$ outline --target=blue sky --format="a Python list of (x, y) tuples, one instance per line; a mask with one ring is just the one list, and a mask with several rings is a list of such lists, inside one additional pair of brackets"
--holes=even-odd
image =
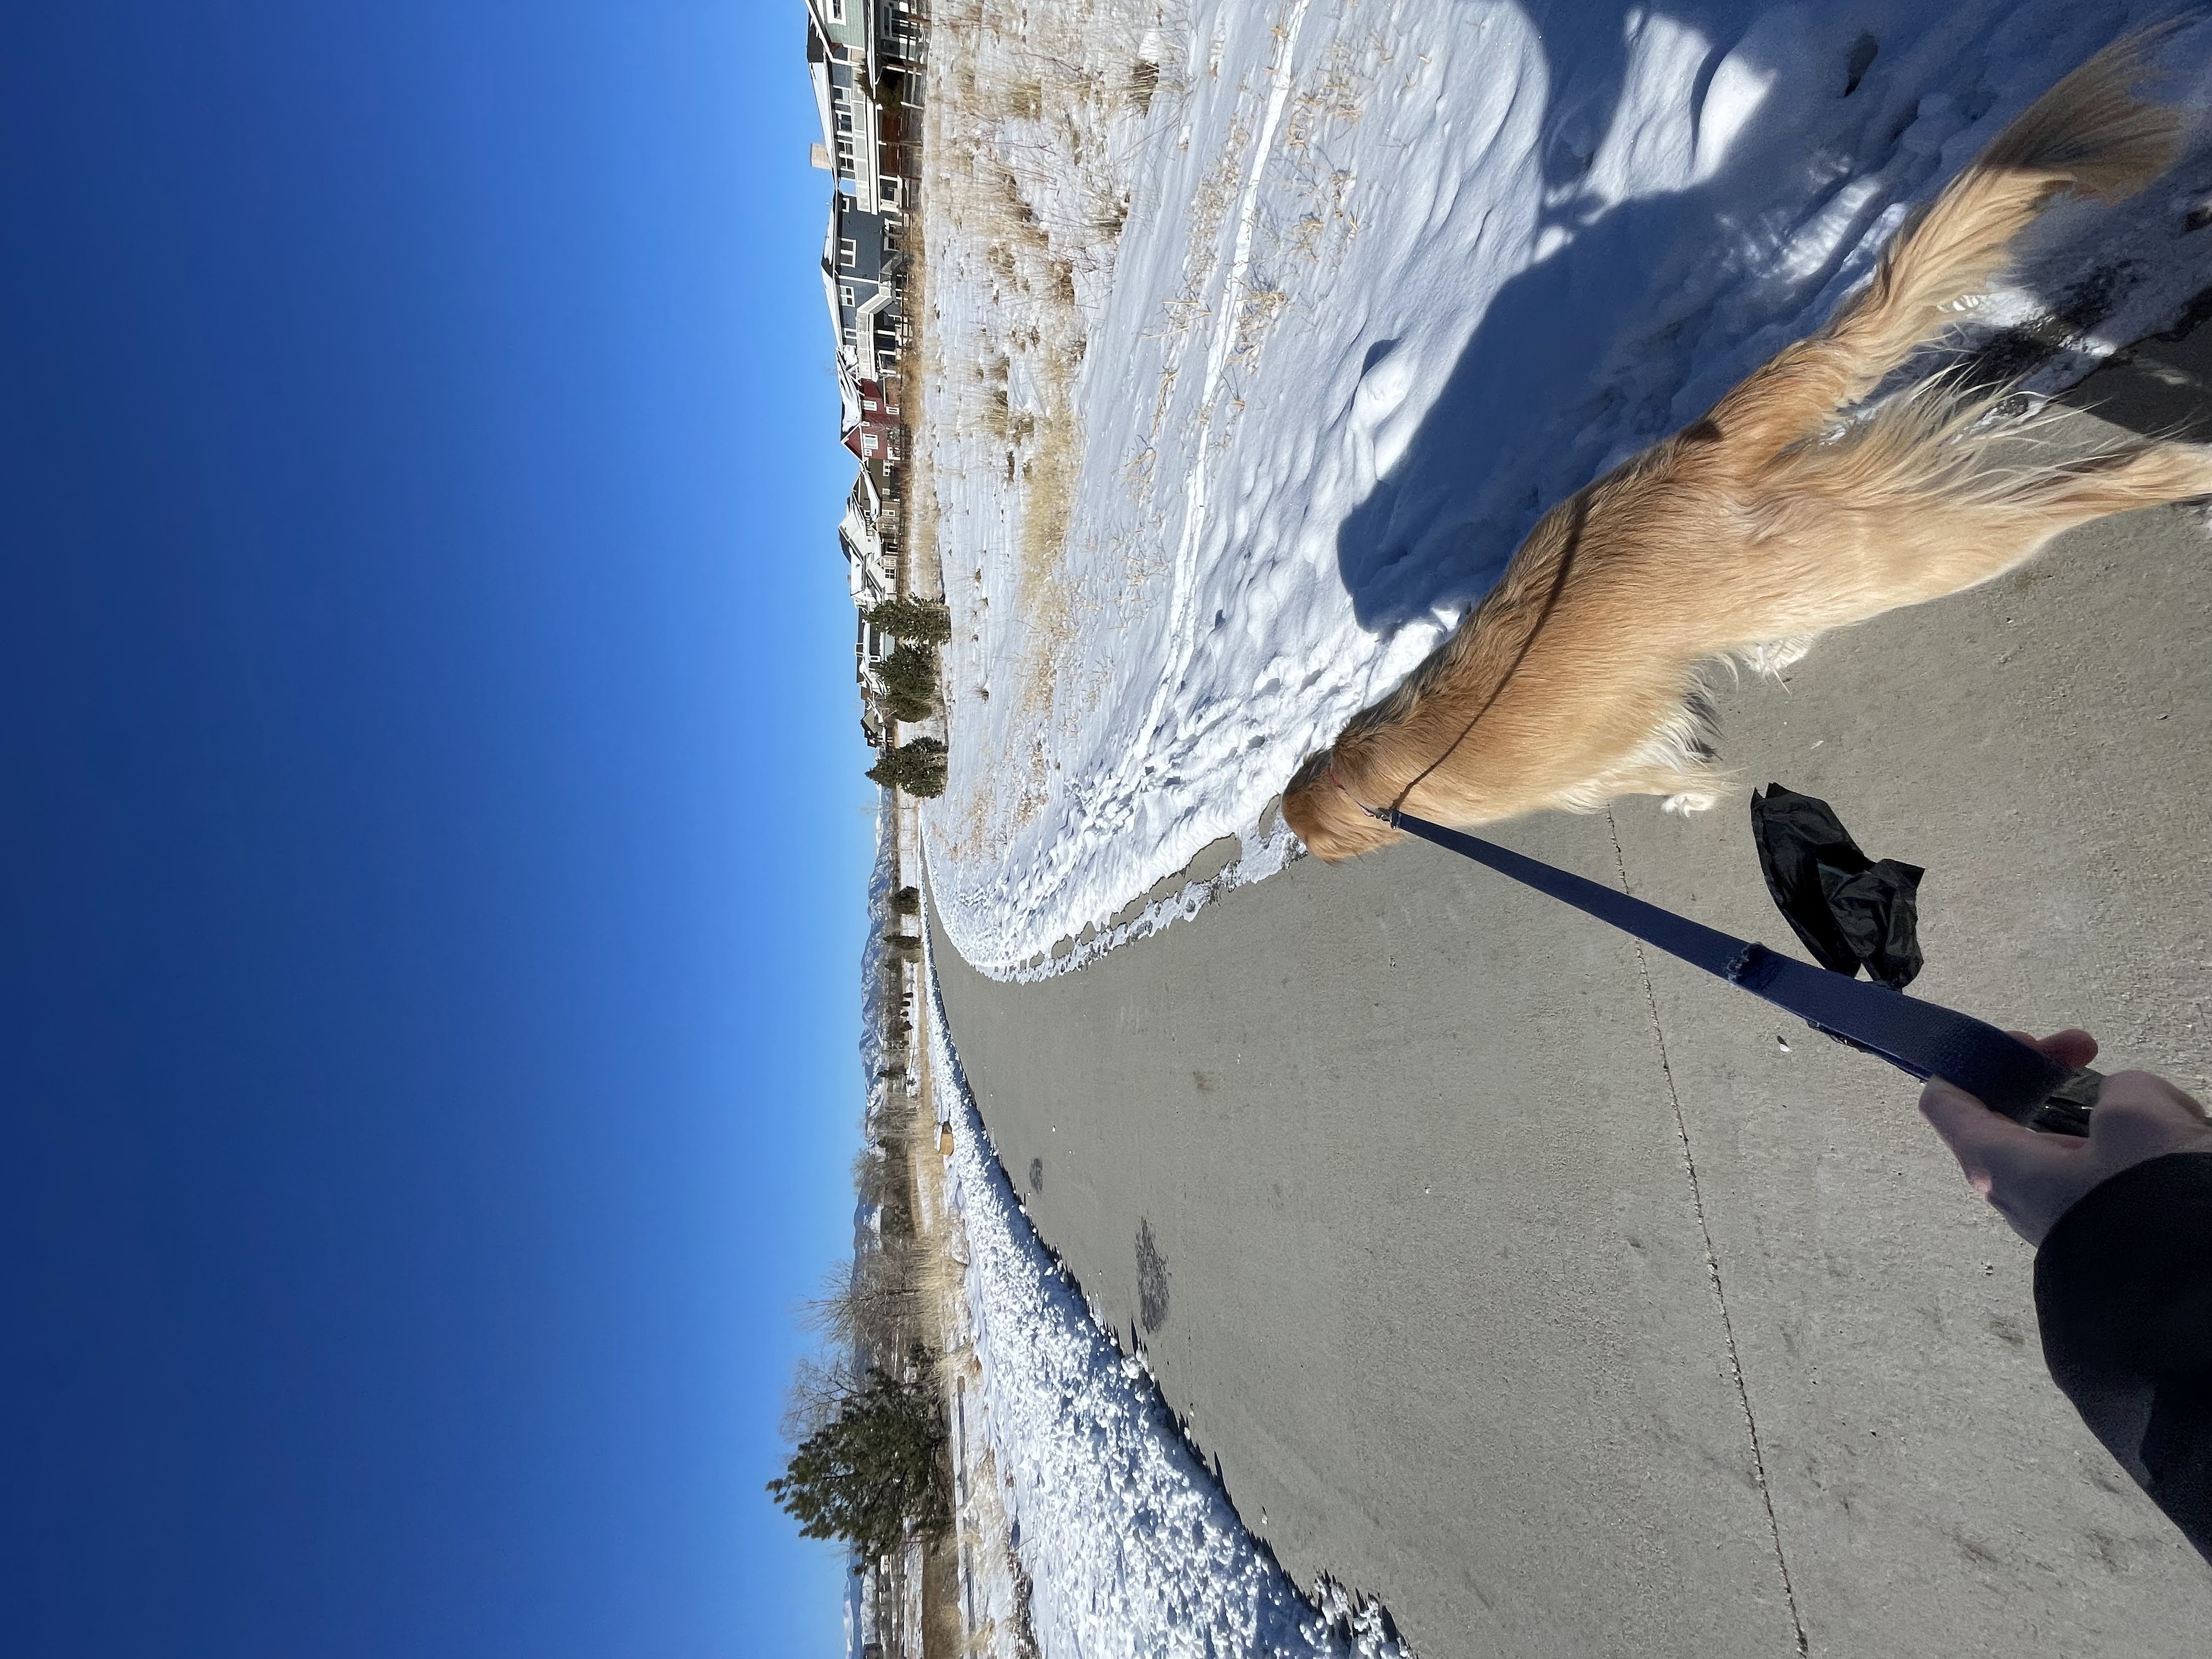
[(20, 1656), (525, 1656), (826, 1654), (839, 1647), (839, 1564), (769, 1504), (795, 1303), (849, 1240), (861, 908), (872, 837), (836, 518), (845, 487), (817, 258), (827, 180), (805, 165), (812, 121), (798, 1), (20, 0), (0, 40), (0, 1274), (7, 1304), (0, 1644)]

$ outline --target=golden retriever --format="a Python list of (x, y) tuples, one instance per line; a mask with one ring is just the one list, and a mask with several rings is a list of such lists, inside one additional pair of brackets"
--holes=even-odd
[(1999, 414), (2005, 389), (1970, 392), (1939, 375), (1849, 421), (1844, 413), (1957, 319), (1958, 310), (2004, 270), (2009, 242), (2066, 190), (2115, 201), (2137, 191), (2173, 161), (2182, 123), (2173, 111), (2133, 97), (2148, 35), (2111, 46), (2040, 97), (1886, 245), (1870, 278), (1815, 335), (1784, 350), (1728, 394), (1705, 418), (1599, 479), (1545, 515), (1519, 549), (1496, 587), (1396, 690), (1351, 720), (1332, 745), (1303, 762), (1285, 793), (1284, 817), (1314, 853), (1333, 861), (1376, 848), (1399, 835), (1370, 812), (1394, 807), (1468, 827), (1546, 808), (1591, 811), (1626, 793), (1662, 793), (1680, 811), (1710, 806), (1717, 787), (1699, 666), (1718, 658), (1768, 669), (1796, 658), (1821, 632), (1982, 583), (2024, 562), (2066, 528), (2110, 514), (2212, 493), (2212, 447), (2141, 441), (2069, 461), (2029, 443), (2036, 422)]

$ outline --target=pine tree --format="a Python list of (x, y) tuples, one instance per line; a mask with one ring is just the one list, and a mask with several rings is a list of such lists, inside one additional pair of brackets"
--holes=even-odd
[(866, 619), (880, 632), (896, 639), (927, 645), (940, 645), (951, 638), (950, 612), (943, 604), (900, 597), (884, 601), (866, 611)]
[(920, 799), (942, 795), (945, 783), (945, 745), (941, 740), (924, 736), (884, 751), (866, 775), (881, 786), (899, 789)]
[(874, 666), (883, 706), (895, 719), (905, 721), (921, 720), (938, 712), (939, 702), (938, 657), (934, 647), (901, 643)]
[(945, 1433), (940, 1402), (917, 1365), (916, 1380), (904, 1382), (875, 1369), (863, 1387), (842, 1399), (833, 1419), (808, 1437), (789, 1461), (785, 1475), (767, 1484), (769, 1494), (800, 1522), (803, 1536), (845, 1540), (866, 1560), (899, 1551), (908, 1534), (940, 1535), (951, 1523), (950, 1491), (944, 1455)]
[(902, 915), (917, 915), (921, 908), (921, 896), (918, 887), (906, 884), (896, 890), (890, 896), (890, 906), (894, 912)]

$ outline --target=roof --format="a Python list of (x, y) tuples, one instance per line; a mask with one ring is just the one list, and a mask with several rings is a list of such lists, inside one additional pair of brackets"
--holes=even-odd
[(849, 504), (838, 526), (839, 538), (847, 557), (850, 559), (880, 556), (882, 539), (877, 530), (856, 504)]
[(842, 349), (842, 320), (838, 281), (830, 261), (825, 259), (822, 265), (822, 273), (833, 337), (839, 345), (838, 354), (842, 380), (844, 372), (844, 354)]
[(841, 400), (840, 431), (852, 447), (852, 435), (859, 429), (862, 416), (860, 391), (850, 364), (841, 350), (838, 365), (838, 379)]

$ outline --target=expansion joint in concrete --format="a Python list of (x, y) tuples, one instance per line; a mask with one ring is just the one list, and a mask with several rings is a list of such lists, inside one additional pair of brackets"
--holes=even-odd
[[(1709, 1284), (1719, 1314), (1728, 1364), (1747, 1434), (1754, 1479), (1765, 1510), (1782, 1587), (1793, 1626), (1796, 1654), (1802, 1659), (1809, 1653), (1809, 1644), (1796, 1597), (1765, 1467), (1762, 1443), (1753, 1409), (1726, 1300), (1721, 1269), (1705, 1209), (1686, 1118), (1672, 1073), (1669, 1056), (1643, 943), (1634, 945), (1637, 969), (1645, 1000), (1705, 1257)], [(1609, 810), (1606, 816), (1623, 892), (1631, 890), (1616, 821)]]

